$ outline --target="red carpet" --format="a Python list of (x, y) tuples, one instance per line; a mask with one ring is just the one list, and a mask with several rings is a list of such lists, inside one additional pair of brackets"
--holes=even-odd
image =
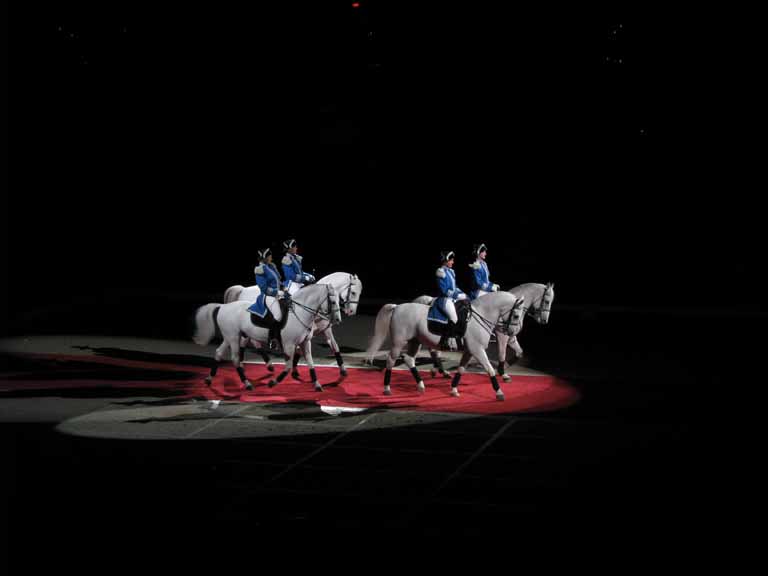
[[(29, 357), (56, 361), (54, 377), (50, 365), (43, 370), (0, 375), (0, 389), (6, 393), (18, 391), (65, 390), (92, 388), (137, 389), (137, 395), (149, 395), (152, 389), (176, 392), (180, 398), (191, 397), (265, 403), (314, 402), (319, 405), (364, 408), (387, 408), (405, 410), (485, 414), (558, 410), (579, 400), (579, 392), (565, 381), (549, 376), (513, 376), (510, 383), (499, 381), (506, 396), (506, 401), (497, 401), (489, 379), (486, 375), (468, 373), (462, 377), (459, 398), (450, 397), (450, 380), (445, 378), (431, 378), (428, 371), (421, 373), (426, 386), (425, 394), (417, 394), (415, 380), (409, 371), (394, 370), (391, 381), (392, 396), (383, 396), (383, 371), (348, 368), (349, 376), (339, 383), (337, 367), (317, 367), (317, 375), (325, 391), (315, 392), (310, 381), (308, 367), (299, 366), (301, 380), (294, 380), (290, 375), (274, 388), (269, 388), (266, 383), (283, 368), (276, 364), (276, 372), (270, 374), (262, 364), (245, 364), (245, 372), (255, 389), (251, 393), (244, 390), (232, 365), (220, 366), (212, 387), (207, 387), (203, 381), (209, 369), (195, 366), (136, 361), (93, 356), (33, 355)], [(152, 370), (154, 378), (101, 379), (97, 370), (115, 366), (137, 370)], [(95, 374), (83, 376), (83, 362), (93, 366)], [(169, 371), (168, 380), (157, 377), (157, 372)], [(186, 378), (179, 379), (179, 373), (185, 373)], [(77, 363), (77, 369), (71, 368), (73, 362)], [(66, 377), (72, 371), (72, 379)]]

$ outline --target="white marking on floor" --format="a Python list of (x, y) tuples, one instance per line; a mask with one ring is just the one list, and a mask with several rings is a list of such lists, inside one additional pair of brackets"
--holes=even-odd
[(247, 404), (239, 409), (216, 420), (216, 421), (209, 423), (194, 431), (182, 437), (182, 439), (188, 439), (197, 434), (216, 425), (216, 424), (251, 407)]
[(331, 446), (339, 440), (352, 432), (373, 418), (377, 414), (371, 414), (349, 429), (335, 436), (330, 440), (306, 456), (301, 458), (264, 483), (265, 486), (274, 482), (292, 470), (309, 460), (313, 457)]
[(510, 426), (517, 421), (515, 419), (510, 419), (489, 439), (463, 463), (447, 477), (434, 493), (436, 497), (443, 489), (446, 486), (464, 470)]

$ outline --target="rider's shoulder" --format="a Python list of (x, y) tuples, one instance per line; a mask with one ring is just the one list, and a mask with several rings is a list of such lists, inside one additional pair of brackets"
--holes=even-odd
[(260, 265), (256, 266), (254, 270), (255, 274), (260, 275), (264, 274), (264, 268), (263, 264), (258, 264)]
[(283, 257), (282, 262), (282, 264), (286, 265), (290, 265), (292, 264), (292, 260), (289, 254), (287, 254)]
[(481, 266), (480, 262), (476, 261), (475, 262), (469, 265), (469, 267), (475, 270), (477, 270), (481, 268)]
[(443, 267), (439, 267), (436, 272), (436, 276), (439, 278), (444, 278), (446, 277), (446, 273)]

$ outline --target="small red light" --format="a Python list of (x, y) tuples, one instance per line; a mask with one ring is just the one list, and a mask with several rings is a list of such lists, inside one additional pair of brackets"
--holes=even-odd
[(360, 7), (360, 3), (358, 2), (353, 2), (352, 5), (353, 8), (358, 8)]

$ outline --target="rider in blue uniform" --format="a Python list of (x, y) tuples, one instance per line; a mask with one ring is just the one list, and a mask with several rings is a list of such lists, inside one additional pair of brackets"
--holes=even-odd
[(446, 315), (449, 321), (447, 334), (443, 335), (440, 345), (444, 347), (448, 338), (452, 337), (450, 334), (454, 332), (458, 319), (455, 307), (454, 302), (460, 300), (467, 298), (466, 294), (456, 285), (455, 274), (453, 267), (455, 256), (454, 251), (449, 251), (441, 253), (441, 267), (437, 269), (436, 274), (439, 294), (437, 304)]
[(303, 272), (301, 263), (302, 261), (302, 256), (298, 255), (298, 247), (295, 239), (291, 239), (283, 242), (283, 246), (286, 252), (282, 260), (282, 268), (285, 279), (283, 285), (285, 290), (292, 295), (306, 284), (315, 282), (315, 276)]
[(284, 293), (280, 288), (280, 276), (275, 266), (272, 262), (273, 256), (270, 248), (258, 252), (259, 264), (254, 268), (256, 282), (261, 292), (254, 303), (247, 310), (264, 320), (270, 313), (274, 321), (273, 326), (270, 330), (270, 345), (275, 348), (273, 340), (277, 339), (275, 330), (282, 319), (282, 313), (278, 300), (284, 297)]
[(283, 297), (283, 292), (280, 288), (280, 276), (275, 266), (272, 262), (273, 257), (271, 250), (268, 248), (258, 252), (259, 264), (254, 268), (256, 283), (261, 291), (256, 301), (247, 309), (252, 313), (264, 318), (267, 308), (272, 311), (273, 315), (278, 322), (281, 318), (279, 307), (275, 306), (271, 306), (275, 299)]
[(476, 261), (469, 265), (473, 272), (472, 283), (472, 289), (470, 293), (470, 299), (473, 300), (485, 294), (498, 291), (499, 285), (490, 282), (489, 275), (489, 270), (486, 261), (487, 248), (485, 244), (479, 244), (474, 247), (474, 253)]

